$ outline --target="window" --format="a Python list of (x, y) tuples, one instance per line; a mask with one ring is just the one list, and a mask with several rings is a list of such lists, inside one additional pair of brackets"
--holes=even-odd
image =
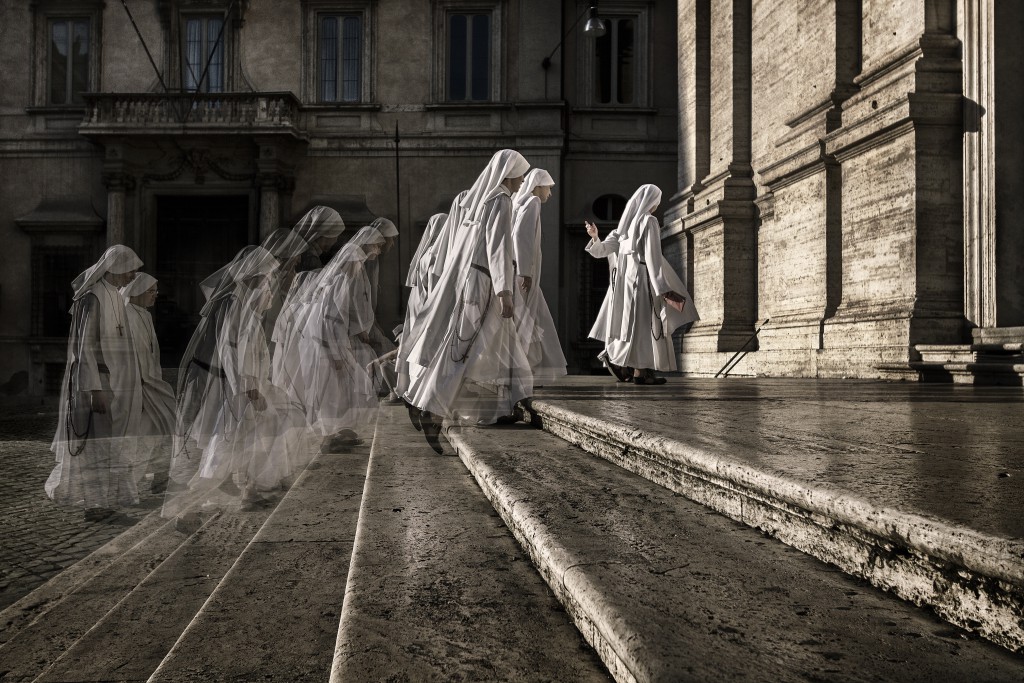
[(182, 81), (186, 92), (197, 92), (222, 93), (225, 89), (225, 49), (224, 22), (222, 16), (194, 16), (183, 18), (183, 50)]
[(447, 94), (450, 101), (487, 101), (491, 99), (490, 73), (491, 69), (491, 13), (453, 13), (448, 16)]
[(75, 18), (55, 18), (48, 21), (49, 50), (48, 61), (48, 103), (56, 105), (81, 104), (85, 101), (81, 95), (90, 90), (91, 19), (84, 17)]
[(73, 303), (70, 284), (77, 275), (89, 266), (88, 252), (80, 247), (72, 247), (34, 246), (32, 253), (33, 260), (32, 269), (33, 290), (32, 311), (32, 330), (34, 335), (50, 337), (67, 337), (70, 330), (71, 317), (68, 313)]
[(352, 103), (361, 101), (362, 61), (362, 15), (319, 15), (319, 101), (324, 102), (339, 102)]
[(302, 0), (304, 13), (302, 54), (303, 58), (301, 98), (305, 103), (331, 106), (342, 105), (372, 106), (373, 88), (373, 62), (374, 38), (373, 34), (375, 3), (370, 0)]
[(594, 100), (596, 104), (636, 105), (637, 58), (635, 53), (636, 45), (636, 20), (632, 18), (606, 18), (607, 33), (595, 41)]
[(595, 216), (598, 220), (611, 222), (619, 220), (624, 212), (627, 203), (627, 199), (621, 195), (613, 194), (606, 194), (596, 198), (592, 204), (592, 209)]
[(432, 87), (436, 103), (467, 104), (500, 102), (502, 95), (502, 53), (504, 12), (507, 4), (497, 0), (433, 0), (433, 45), (434, 65), (431, 73)]
[(651, 3), (635, 0), (619, 0), (601, 3), (601, 17), (605, 23), (606, 32), (603, 36), (577, 44), (585, 46), (578, 52), (580, 72), (587, 75), (578, 81), (580, 99), (586, 106), (606, 108), (646, 108), (652, 106), (651, 79), (650, 72)]

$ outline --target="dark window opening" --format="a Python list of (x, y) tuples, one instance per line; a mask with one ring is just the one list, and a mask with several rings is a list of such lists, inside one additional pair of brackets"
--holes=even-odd
[(90, 20), (82, 18), (53, 19), (50, 23), (49, 74), (49, 100), (51, 104), (80, 104), (84, 102), (83, 93), (89, 92)]
[(595, 66), (594, 95), (596, 103), (630, 105), (636, 103), (636, 20), (632, 18), (605, 18), (608, 29), (606, 34), (595, 41)]
[(592, 207), (593, 213), (598, 220), (605, 221), (618, 221), (621, 217), (625, 209), (627, 201), (625, 197), (614, 194), (607, 194), (601, 196), (594, 200)]
[(449, 16), (448, 37), (448, 74), (447, 93), (449, 101), (486, 101), (490, 99), (491, 41), (491, 18), (489, 14), (453, 14)]
[(361, 98), (362, 40), (362, 18), (358, 15), (321, 16), (320, 21), (320, 101), (325, 102), (359, 102)]

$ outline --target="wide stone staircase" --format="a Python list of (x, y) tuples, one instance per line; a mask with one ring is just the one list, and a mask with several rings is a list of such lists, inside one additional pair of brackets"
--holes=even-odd
[[(927, 505), (895, 506), (885, 498), (886, 464), (865, 462), (878, 476), (866, 493), (830, 482), (826, 465), (793, 474), (775, 459), (781, 451), (813, 463), (827, 450), (854, 454), (867, 448), (855, 439), (800, 425), (783, 407), (783, 390), (699, 392), (692, 385), (606, 390), (592, 379), (538, 393), (518, 425), (499, 428), (449, 428), (445, 456), (435, 456), (398, 407), (381, 406), (372, 443), (343, 455), (320, 454), (273, 509), (252, 512), (204, 510), (199, 528), (184, 534), (157, 512), (0, 614), (0, 681), (589, 681), (1018, 681), (1024, 679), (1024, 543), (982, 516), (932, 514)], [(764, 425), (773, 406), (772, 418), (792, 424), (777, 440), (750, 437), (750, 421)], [(711, 424), (715, 402), (743, 407), (733, 424)], [(1019, 503), (1019, 480), (1004, 477), (1000, 501)], [(1016, 474), (1016, 459), (998, 456), (999, 465)], [(915, 498), (895, 485), (894, 499)]]

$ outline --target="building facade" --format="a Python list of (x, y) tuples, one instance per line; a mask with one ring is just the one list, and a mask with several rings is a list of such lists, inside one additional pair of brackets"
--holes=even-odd
[(400, 226), (399, 247), (382, 260), (379, 318), (387, 330), (403, 318), (405, 269), (431, 214), (446, 210), (456, 193), (468, 187), (495, 150), (511, 146), (556, 178), (555, 197), (544, 207), (544, 287), (573, 370), (592, 370), (597, 349), (585, 337), (607, 282), (606, 265), (584, 255), (584, 220), (595, 220), (607, 231), (638, 184), (651, 181), (673, 193), (677, 166), (676, 11), (675, 3), (632, 0), (600, 3), (607, 33), (597, 39), (583, 31), (590, 3), (527, 0), (150, 0), (2, 0), (0, 126), (0, 381), (27, 371), (30, 393), (56, 392), (64, 366), (71, 280), (110, 243), (134, 247), (161, 285), (155, 318), (167, 366), (175, 366), (202, 304), (197, 283), (245, 245), (292, 223), (314, 204), (337, 208), (352, 232), (379, 215)]
[(682, 341), (682, 367), (693, 374), (715, 374), (740, 350), (748, 351), (734, 372), (783, 376), (919, 378), (946, 381), (1020, 383), (1024, 372), (1024, 195), (1019, 103), (1024, 92), (1018, 71), (1024, 54), (1024, 5), (992, 0), (798, 0), (682, 0), (678, 1), (680, 134), (678, 191), (667, 211), (668, 234), (689, 267), (690, 285), (703, 318)]

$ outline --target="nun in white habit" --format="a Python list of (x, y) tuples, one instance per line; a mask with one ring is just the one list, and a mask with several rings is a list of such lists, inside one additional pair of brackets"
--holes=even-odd
[(655, 185), (641, 185), (630, 199), (616, 228), (599, 242), (597, 226), (587, 223), (587, 230), (592, 239), (585, 250), (597, 259), (616, 254), (617, 266), (613, 280), (589, 336), (604, 341), (609, 362), (624, 368), (632, 368), (632, 381), (637, 384), (662, 384), (666, 379), (654, 376), (654, 371), (676, 371), (677, 365), (671, 336), (680, 326), (698, 319), (697, 312), (683, 282), (662, 254), (660, 225), (652, 214), (660, 204), (662, 193)]
[[(269, 491), (289, 485), (292, 477), (307, 464), (312, 455), (304, 414), (288, 401), (286, 394), (271, 383), (270, 356), (263, 328), (263, 317), (272, 300), (277, 283), (276, 272), (280, 264), (274, 256), (261, 247), (254, 247), (229, 272), (232, 288), (230, 303), (217, 338), (216, 352), (218, 364), (223, 372), (223, 404), (212, 436), (200, 462), (197, 485), (201, 487), (208, 481), (230, 495), (240, 488), (243, 506), (262, 503), (259, 491)], [(207, 410), (217, 410), (217, 406), (208, 406)]]
[[(421, 315), (432, 285), (437, 281), (432, 272), (436, 257), (435, 246), (442, 233), (449, 214), (439, 213), (430, 217), (416, 251), (411, 259), (405, 285), (410, 289), (407, 303), (404, 323), (399, 329), (403, 331), (414, 327), (416, 319)], [(382, 373), (389, 373), (393, 371), (395, 376), (390, 378), (394, 381), (395, 392), (401, 396), (408, 388), (409, 365), (397, 357), (398, 353), (395, 349), (378, 359)], [(393, 366), (386, 362), (394, 360)]]
[(514, 245), (517, 281), (520, 290), (516, 298), (516, 327), (522, 341), (536, 384), (552, 381), (566, 375), (566, 361), (560, 345), (555, 324), (540, 286), (542, 257), (541, 205), (550, 198), (555, 181), (545, 169), (533, 169), (526, 176), (523, 184), (513, 199), (513, 223), (512, 236)]
[(456, 232), (440, 278), (428, 295), (423, 314), (403, 336), (398, 358), (407, 364), (408, 382), (404, 398), (408, 402), (414, 424), (426, 413), (425, 431), (433, 448), (440, 452), (436, 439), (441, 417), (472, 423), (491, 424), (510, 417), (517, 401), (532, 394), (532, 377), (513, 323), (515, 278), (511, 237), (511, 194), (520, 188), (529, 163), (516, 150), (497, 151), (460, 204), (464, 217)]
[(171, 442), (175, 421), (175, 397), (172, 387), (163, 379), (160, 358), (160, 349), (153, 322), (149, 309), (153, 307), (158, 295), (158, 284), (154, 276), (140, 272), (130, 283), (120, 290), (126, 304), (128, 326), (131, 330), (135, 353), (140, 372), (142, 399), (140, 419), (135, 436), (135, 479), (138, 483), (148, 474), (153, 474), (150, 493), (162, 493), (166, 488), (170, 463)]
[(375, 229), (368, 226), (361, 229), (331, 260), (319, 276), (298, 348), (301, 356), (298, 363), (307, 384), (306, 418), (314, 430), (324, 441), (320, 447), (329, 453), (362, 443), (356, 430), (367, 425), (375, 414), (376, 396), (365, 368), (378, 355), (370, 345), (369, 333), (375, 323), (370, 300), (370, 283), (366, 273), (366, 264), (375, 259), (383, 247), (385, 238)]
[(132, 468), (133, 453), (126, 437), (137, 432), (142, 403), (139, 369), (124, 301), (117, 288), (132, 281), (142, 262), (130, 248), (116, 244), (106, 250), (98, 262), (79, 275), (72, 283), (74, 298), (66, 368), (62, 384), (58, 427), (51, 446), (57, 462), (45, 484), (46, 494), (57, 503), (84, 507), (86, 521), (121, 522), (124, 518), (114, 513), (117, 507), (139, 503)]
[(311, 240), (307, 249), (300, 256), (293, 275), (283, 277), (281, 291), (285, 293), (281, 307), (274, 323), (270, 337), (272, 345), (272, 379), (275, 384), (287, 392), (291, 400), (302, 406), (306, 406), (306, 394), (307, 378), (303, 377), (298, 362), (300, 357), (299, 348), (305, 324), (313, 303), (312, 299), (322, 269), (321, 256), (323, 249), (332, 247), (346, 227), (337, 211), (328, 207), (316, 206), (306, 213), (291, 231), (305, 240)]

